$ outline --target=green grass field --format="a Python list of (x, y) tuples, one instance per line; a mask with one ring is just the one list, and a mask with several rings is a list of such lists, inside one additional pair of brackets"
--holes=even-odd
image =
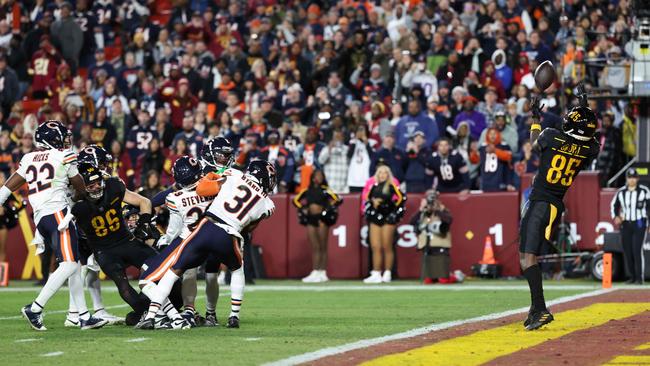
[[(0, 289), (0, 353), (3, 365), (61, 364), (106, 365), (152, 364), (161, 365), (197, 364), (254, 365), (324, 348), (369, 338), (391, 334), (437, 323), (468, 318), (526, 306), (530, 303), (524, 281), (470, 281), (463, 285), (469, 290), (452, 288), (417, 286), (417, 282), (399, 281), (390, 286), (362, 286), (359, 281), (335, 281), (322, 285), (304, 286), (296, 281), (258, 281), (257, 285), (248, 287), (242, 311), (241, 329), (213, 328), (196, 328), (186, 331), (138, 331), (125, 326), (113, 326), (97, 330), (83, 331), (63, 327), (68, 301), (67, 289), (58, 293), (47, 305), (45, 318), (46, 332), (34, 332), (20, 316), (20, 308), (36, 296), (38, 289), (27, 282), (13, 282), (8, 289)], [(554, 289), (545, 291), (547, 300), (576, 294), (598, 288), (598, 284), (590, 281), (548, 282)], [(129, 311), (118, 296), (112, 283), (103, 281), (104, 302), (113, 314), (123, 316)], [(222, 324), (226, 319), (229, 309), (229, 292), (223, 289), (217, 313)], [(204, 309), (201, 288), (196, 309)], [(42, 356), (54, 352), (64, 352), (55, 356)]]

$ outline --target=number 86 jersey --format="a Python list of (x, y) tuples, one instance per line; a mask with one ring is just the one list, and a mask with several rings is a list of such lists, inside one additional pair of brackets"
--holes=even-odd
[(237, 170), (229, 169), (223, 175), (220, 179), (224, 179), (220, 189), (212, 204), (208, 209), (208, 214), (215, 217), (223, 221), (224, 225), (218, 225), (225, 229), (230, 235), (236, 236), (242, 239), (241, 231), (251, 223), (270, 216), (274, 211), (275, 207), (273, 201), (263, 192), (261, 187), (254, 178)]
[(600, 149), (599, 143), (594, 139), (587, 141), (580, 141), (556, 129), (547, 128), (542, 131), (536, 142), (540, 155), (540, 162), (539, 169), (534, 179), (530, 200), (540, 200), (549, 202), (563, 208), (563, 197), (572, 184), (579, 171), (585, 169), (598, 154)]
[(61, 211), (68, 206), (67, 193), (70, 178), (78, 174), (76, 153), (71, 150), (60, 150), (53, 149), (49, 150), (32, 152), (24, 155), (20, 162), (16, 173), (26, 180), (28, 187), (28, 191), (29, 201), (34, 211), (34, 221), (37, 225), (41, 218), (47, 215)]

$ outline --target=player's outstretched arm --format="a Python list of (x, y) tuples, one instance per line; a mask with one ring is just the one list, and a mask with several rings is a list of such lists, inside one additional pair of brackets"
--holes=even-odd
[(20, 188), (20, 187), (26, 183), (25, 178), (16, 172), (11, 175), (11, 176), (0, 189), (0, 205), (4, 204), (5, 202), (11, 194), (13, 192)]
[(540, 121), (541, 121), (541, 114), (544, 104), (540, 105), (540, 97), (534, 97), (531, 102), (530, 107), (532, 114), (533, 123), (531, 124), (530, 131), (530, 142), (534, 147), (538, 138), (541, 133), (542, 129)]
[(127, 189), (126, 189), (124, 197), (124, 202), (134, 206), (139, 207), (139, 211), (141, 215), (144, 214), (152, 214), (152, 204), (150, 200), (145, 197)]

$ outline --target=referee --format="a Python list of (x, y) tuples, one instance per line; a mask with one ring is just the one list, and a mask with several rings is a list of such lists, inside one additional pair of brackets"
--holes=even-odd
[(611, 214), (615, 224), (620, 225), (626, 268), (626, 272), (629, 278), (627, 283), (632, 283), (639, 284), (643, 283), (643, 252), (642, 248), (646, 230), (648, 226), (648, 211), (650, 208), (650, 190), (645, 186), (638, 184), (639, 179), (638, 172), (633, 168), (629, 168), (626, 173), (626, 185), (618, 190), (611, 203)]

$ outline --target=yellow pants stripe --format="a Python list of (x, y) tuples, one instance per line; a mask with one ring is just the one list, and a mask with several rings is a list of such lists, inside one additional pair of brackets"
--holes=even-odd
[(428, 365), (454, 365), (465, 366), (478, 365), (515, 352), (535, 346), (550, 340), (558, 338), (576, 331), (601, 325), (613, 319), (623, 319), (640, 313), (650, 309), (650, 304), (644, 303), (603, 303), (591, 305), (587, 307), (555, 314), (555, 322), (537, 331), (525, 331), (520, 321), (511, 324), (473, 333), (468, 335), (443, 341), (427, 346), (396, 354), (386, 356), (368, 361), (363, 365)]
[(553, 224), (557, 216), (557, 211), (558, 211), (556, 206), (552, 204), (549, 204), (550, 211), (549, 222), (545, 229), (545, 236), (546, 240), (550, 240), (551, 234), (552, 232)]

